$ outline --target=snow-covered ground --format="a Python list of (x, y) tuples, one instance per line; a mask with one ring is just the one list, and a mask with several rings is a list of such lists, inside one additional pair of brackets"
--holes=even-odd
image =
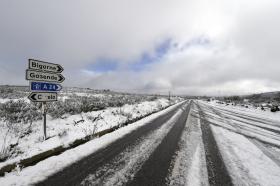
[(28, 98), (27, 97), (25, 98), (12, 99), (8, 98), (0, 98), (0, 103), (5, 103), (9, 101), (15, 101), (13, 102), (21, 100), (23, 101), (30, 102)]
[[(279, 186), (280, 180), (280, 121), (277, 114), (249, 108), (221, 105), (214, 102), (194, 101), (189, 113), (184, 129), (178, 143), (178, 147), (172, 157), (167, 176), (165, 180), (167, 185), (182, 185), (195, 186), (210, 185), (215, 181), (220, 184), (224, 180), (212, 173), (221, 168), (217, 162), (221, 160), (230, 179), (234, 185), (250, 186), (254, 185), (267, 186)], [(97, 168), (96, 172), (90, 173), (80, 183), (86, 185), (88, 183), (95, 185), (107, 183), (103, 185), (122, 185), (131, 180), (149, 159), (174, 126), (179, 117), (183, 112), (180, 108), (158, 128), (138, 138), (134, 143), (127, 146), (119, 153), (106, 163)], [(177, 105), (174, 105), (165, 110), (149, 116), (139, 121), (96, 139), (65, 152), (57, 156), (51, 157), (34, 165), (20, 170), (20, 167), (0, 179), (1, 185), (27, 185), (41, 181), (60, 170), (110, 144), (125, 135), (147, 124), (158, 116), (165, 115)], [(78, 139), (92, 126), (91, 117), (102, 114), (102, 119), (97, 120), (96, 132), (115, 125), (108, 125), (109, 122), (119, 124), (129, 117), (137, 117), (138, 110), (141, 114), (151, 112), (160, 105), (168, 105), (167, 100), (162, 99), (151, 102), (145, 102), (134, 105), (126, 105), (121, 108), (109, 108), (103, 111), (93, 112), (70, 116), (64, 119), (58, 119), (50, 121), (49, 135), (54, 135), (46, 145), (38, 147), (34, 143), (34, 149), (42, 148), (50, 148), (52, 143), (57, 144), (66, 144), (71, 141), (70, 135), (75, 135)], [(66, 134), (58, 135), (57, 131), (68, 127)], [(207, 133), (212, 133), (214, 141), (210, 139)], [(85, 122), (77, 123), (82, 117)], [(59, 130), (58, 126), (65, 126)], [(39, 141), (38, 144), (45, 144)]]
[(237, 185), (264, 185), (279, 186), (280, 182), (280, 122), (278, 113), (273, 113), (257, 110), (253, 108), (246, 108), (235, 106), (228, 106), (217, 104), (214, 102), (210, 103), (204, 102), (199, 102), (203, 111), (205, 114), (205, 119), (211, 124), (211, 128), (213, 132), (224, 161), (234, 184)]
[(259, 108), (254, 107), (251, 105), (247, 105), (248, 108), (244, 107), (244, 106), (228, 104), (229, 105), (224, 104), (220, 104), (216, 101), (215, 100), (208, 103), (209, 104), (216, 107), (225, 109), (226, 110), (230, 110), (239, 111), (246, 114), (252, 115), (256, 115), (260, 117), (263, 117), (271, 119), (280, 121), (280, 112), (271, 112), (270, 109), (267, 109), (264, 111)]
[[(125, 105), (121, 107), (113, 107), (98, 111), (83, 113), (75, 115), (69, 115), (68, 117), (61, 119), (52, 119), (49, 115), (47, 118), (47, 134), (48, 138), (45, 142), (42, 137), (43, 133), (42, 121), (37, 121), (32, 124), (32, 129), (27, 135), (21, 135), (13, 133), (7, 128), (4, 122), (0, 123), (0, 145), (3, 153), (3, 148), (8, 146), (14, 144), (12, 157), (11, 155), (5, 162), (0, 163), (0, 168), (10, 163), (19, 161), (20, 160), (57, 147), (61, 145), (66, 146), (75, 140), (83, 138), (87, 136), (116, 126), (120, 126), (130, 120), (158, 111), (175, 102), (171, 102), (167, 99), (162, 98), (152, 101), (146, 101), (132, 105)], [(15, 123), (14, 126), (21, 129), (19, 132), (23, 133), (27, 131), (28, 125), (23, 125), (19, 123)]]
[(212, 130), (213, 130), (219, 145), (219, 147), (223, 153), (224, 158), (226, 162), (227, 167), (233, 179), (235, 185), (272, 185), (277, 186), (280, 182), (280, 167), (257, 146), (249, 139), (242, 135), (223, 129), (219, 127), (212, 126)]
[[(0, 177), (0, 181), (1, 185), (30, 185), (43, 180), (49, 176), (84, 157), (85, 157), (115, 141), (120, 138), (129, 133), (148, 123), (157, 117), (165, 114), (177, 106), (178, 105), (174, 105), (162, 111), (156, 113), (140, 120), (136, 122), (131, 125), (126, 126), (106, 135), (88, 142), (73, 149), (67, 151), (58, 156), (54, 156), (47, 159), (36, 164), (36, 165), (25, 168), (22, 170), (18, 169), (10, 173), (7, 173), (4, 177)], [(140, 148), (137, 145), (133, 150), (137, 151), (134, 158), (129, 157), (125, 157), (127, 161), (135, 161), (127, 164), (127, 166), (123, 167), (122, 172), (136, 167), (129, 165), (136, 165), (133, 163), (140, 163), (144, 161), (143, 157), (147, 156), (151, 150), (150, 146), (151, 147), (155, 148), (156, 146), (167, 133), (174, 123), (175, 118), (177, 118), (180, 113), (176, 113), (166, 124), (161, 127), (159, 131), (152, 133), (148, 139), (143, 139), (147, 143), (138, 143), (144, 148)], [(154, 140), (155, 143), (151, 143), (150, 140)], [(125, 153), (124, 153), (124, 155), (130, 155)]]

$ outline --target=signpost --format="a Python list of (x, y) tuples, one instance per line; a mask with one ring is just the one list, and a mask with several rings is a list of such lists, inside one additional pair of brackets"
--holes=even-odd
[(61, 90), (62, 86), (57, 83), (62, 83), (65, 79), (63, 75), (59, 74), (64, 70), (62, 66), (58, 64), (51, 63), (33, 59), (29, 59), (28, 69), (26, 71), (26, 80), (30, 80), (30, 87), (31, 93), (28, 97), (29, 100), (33, 102), (41, 102), (42, 104), (43, 120), (43, 126), (44, 140), (48, 139), (47, 138), (46, 131), (46, 114), (47, 112), (46, 103), (49, 102), (57, 101), (57, 92)]

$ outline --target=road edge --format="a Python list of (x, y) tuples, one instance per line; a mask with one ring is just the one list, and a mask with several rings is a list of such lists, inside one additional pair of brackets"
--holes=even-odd
[(7, 173), (11, 172), (17, 167), (23, 168), (37, 164), (37, 163), (46, 159), (50, 157), (58, 155), (68, 150), (76, 147), (90, 141), (91, 140), (100, 137), (104, 135), (115, 131), (130, 124), (132, 124), (144, 118), (156, 113), (164, 110), (176, 104), (180, 103), (182, 102), (178, 102), (169, 105), (157, 111), (154, 111), (145, 115), (138, 117), (135, 118), (131, 120), (126, 121), (125, 123), (120, 126), (115, 126), (111, 128), (101, 131), (92, 135), (89, 135), (83, 138), (75, 140), (66, 147), (62, 145), (59, 146), (54, 148), (40, 153), (30, 157), (8, 164), (0, 168), (0, 177), (2, 177)]

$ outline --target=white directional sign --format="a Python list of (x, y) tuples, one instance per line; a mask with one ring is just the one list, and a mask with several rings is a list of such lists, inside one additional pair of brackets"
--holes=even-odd
[(50, 73), (48, 72), (44, 72), (32, 70), (27, 70), (26, 73), (26, 79), (29, 80), (39, 81), (50, 82), (54, 82), (61, 83), (66, 79), (60, 74)]
[(41, 61), (32, 59), (29, 59), (29, 69), (33, 69), (35, 70), (51, 72), (56, 73), (60, 73), (64, 70), (62, 66), (58, 64), (55, 64)]
[(47, 92), (33, 92), (27, 97), (33, 102), (48, 102), (57, 101), (57, 93)]
[(64, 70), (62, 66), (58, 64), (55, 64), (42, 61), (39, 60), (29, 59), (28, 69), (26, 71), (26, 80), (31, 80), (30, 83), (30, 90), (36, 92), (32, 92), (27, 98), (33, 102), (42, 102), (43, 124), (44, 139), (46, 140), (47, 138), (46, 128), (47, 116), (46, 102), (50, 102), (57, 101), (57, 91), (61, 91), (62, 87), (59, 83), (61, 83), (66, 79), (60, 73)]

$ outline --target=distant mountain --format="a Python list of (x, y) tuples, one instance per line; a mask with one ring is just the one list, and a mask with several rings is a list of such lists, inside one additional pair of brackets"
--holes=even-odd
[(269, 103), (280, 104), (280, 91), (277, 91), (273, 92), (269, 92), (254, 94), (246, 95), (234, 96), (216, 97), (216, 99), (223, 101), (239, 103), (247, 102), (254, 103)]
[(252, 102), (280, 102), (280, 91), (277, 91), (273, 92), (269, 92), (257, 94), (255, 94), (244, 96), (245, 99), (249, 99)]

